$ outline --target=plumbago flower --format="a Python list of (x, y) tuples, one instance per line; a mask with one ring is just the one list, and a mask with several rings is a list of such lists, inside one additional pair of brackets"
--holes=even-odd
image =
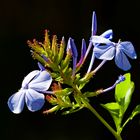
[(126, 56), (126, 55), (132, 59), (136, 59), (137, 57), (134, 47), (131, 42), (127, 41), (121, 42), (120, 40), (118, 43), (112, 42), (108, 39), (106, 39), (101, 36), (93, 36), (91, 40), (94, 43), (100, 43), (99, 45), (95, 45), (94, 49), (94, 53), (95, 53), (97, 58), (99, 59), (106, 60), (112, 60), (115, 56), (115, 62), (117, 66), (121, 69), (125, 71), (129, 70), (131, 67), (131, 66)]
[[(47, 30), (45, 32), (45, 38), (43, 43), (39, 42), (34, 39), (33, 41), (28, 41), (28, 44), (31, 49), (31, 53), (34, 59), (35, 59), (39, 62), (38, 65), (40, 69), (33, 71), (27, 75), (24, 79), (20, 90), (11, 96), (8, 100), (8, 105), (11, 111), (17, 114), (22, 112), (25, 102), (28, 109), (33, 112), (41, 109), (46, 101), (52, 105), (42, 112), (45, 114), (55, 112), (59, 110), (62, 111), (62, 114), (68, 114), (76, 112), (84, 108), (86, 108), (90, 110), (106, 127), (114, 136), (118, 140), (122, 140), (121, 136), (121, 132), (124, 127), (135, 115), (140, 114), (140, 105), (136, 106), (136, 107), (130, 116), (125, 122), (124, 125), (122, 122), (124, 113), (128, 107), (131, 100), (132, 94), (134, 90), (134, 82), (131, 81), (130, 73), (123, 75), (119, 76), (115, 83), (107, 88), (90, 91), (93, 89), (85, 89), (85, 85), (89, 83), (95, 74), (103, 64), (108, 60), (112, 60), (115, 56), (115, 62), (118, 67), (126, 71), (126, 70), (130, 69), (131, 66), (126, 56), (136, 60), (136, 53), (133, 46), (131, 42), (127, 41), (122, 42), (120, 41), (117, 43), (111, 41), (113, 33), (111, 29), (106, 31), (100, 35), (96, 35), (97, 29), (97, 21), (95, 12), (93, 12), (92, 19), (92, 24), (90, 41), (88, 46), (86, 49), (86, 42), (82, 38), (81, 55), (78, 62), (78, 53), (76, 45), (73, 38), (70, 37), (66, 47), (64, 38), (63, 36), (60, 45), (57, 41), (57, 36), (55, 35), (53, 36), (51, 42)], [(107, 104), (101, 104), (101, 106), (108, 110), (112, 117), (115, 123), (116, 129), (112, 128), (98, 112), (94, 108), (90, 103), (90, 98), (98, 96), (113, 89), (115, 88), (115, 102), (105, 103)], [(88, 69), (86, 73), (80, 72), (82, 66), (87, 62), (86, 59), (90, 51), (92, 47), (92, 54)], [(95, 58), (103, 60), (93, 71), (92, 68)], [(51, 85), (52, 91), (47, 91)], [(46, 96), (43, 94), (49, 94)]]
[(11, 96), (8, 100), (8, 105), (10, 109), (12, 112), (18, 114), (19, 112), (20, 114), (23, 109), (25, 102), (26, 104), (28, 109), (33, 112), (36, 111), (40, 110), (44, 104), (45, 103), (45, 99), (43, 94), (41, 93), (50, 93), (46, 91), (49, 89), (49, 88), (52, 82), (52, 79), (50, 75), (47, 71), (43, 70), (35, 70), (31, 72), (23, 79), (22, 86), (20, 90)]
[(113, 33), (111, 29), (106, 31), (102, 34), (100, 36), (96, 35), (97, 29), (97, 20), (95, 12), (93, 12), (92, 19), (92, 23), (91, 36), (90, 43), (92, 43), (94, 47), (93, 46), (93, 50), (91, 58), (90, 65), (89, 65), (87, 73), (89, 73), (91, 70), (94, 62), (95, 56), (98, 60), (99, 59), (103, 60), (101, 64), (94, 70), (94, 74), (106, 61), (107, 60), (112, 60), (115, 56), (115, 62), (117, 66), (121, 69), (125, 71), (129, 70), (131, 67), (131, 66), (126, 56), (126, 55), (132, 59), (136, 59), (137, 57), (134, 47), (131, 42), (127, 41), (122, 42), (120, 41), (117, 43), (110, 41), (112, 39), (113, 35)]
[[(95, 11), (93, 11), (92, 20), (91, 35), (91, 40), (95, 35), (96, 37), (97, 29), (97, 19)], [(112, 39), (113, 35), (113, 33), (112, 29), (110, 29), (104, 32), (104, 33), (100, 35), (102, 38), (109, 39), (109, 40)], [(91, 70), (96, 56), (96, 54), (94, 50), (95, 47), (93, 47), (93, 50), (90, 63), (88, 68), (87, 72), (88, 74)], [(100, 43), (96, 43), (92, 41), (90, 41), (87, 53), (89, 53), (90, 48), (91, 49), (93, 43), (93, 46), (98, 46), (99, 44)], [(100, 53), (100, 50), (99, 51)]]

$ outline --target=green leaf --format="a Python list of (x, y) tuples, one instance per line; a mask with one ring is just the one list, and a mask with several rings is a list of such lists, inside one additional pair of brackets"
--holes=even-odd
[(121, 125), (122, 118), (120, 114), (120, 110), (121, 108), (119, 104), (115, 102), (111, 102), (111, 103), (104, 104), (100, 104), (107, 110), (108, 110), (111, 115), (113, 119), (117, 129), (119, 129)]
[(57, 37), (55, 34), (52, 39), (52, 46), (51, 50), (52, 48), (53, 60), (55, 62), (57, 62), (58, 61), (57, 57), (58, 59), (58, 50)]
[(85, 107), (83, 105), (79, 106), (78, 104), (73, 104), (73, 105), (70, 109), (63, 112), (62, 111), (62, 115), (65, 115), (74, 113), (79, 111)]
[(126, 93), (128, 90), (130, 83), (130, 73), (128, 73), (123, 76), (125, 76), (125, 80), (122, 82), (116, 85), (115, 92), (115, 98), (117, 102), (120, 102), (122, 98), (124, 98)]
[(68, 96), (72, 93), (73, 89), (71, 88), (67, 88), (60, 90), (56, 90), (55, 93), (57, 96)]
[(64, 36), (61, 41), (58, 55), (58, 62), (59, 64), (62, 60), (64, 56), (65, 48), (65, 43)]
[(82, 105), (82, 101), (80, 96), (76, 94), (75, 93), (74, 98), (75, 100), (78, 105), (81, 106)]
[(61, 62), (61, 69), (64, 69), (69, 66), (71, 59), (71, 53), (68, 51), (65, 57)]
[(130, 103), (133, 91), (134, 91), (134, 82), (131, 81), (131, 77), (130, 73), (128, 73), (124, 75), (126, 79), (124, 79), (126, 80), (116, 85), (115, 92), (115, 98), (118, 103), (122, 108), (122, 113), (124, 114)]
[(140, 114), (140, 105), (137, 105), (131, 114), (125, 122), (122, 127), (123, 129), (127, 123), (131, 120), (138, 114)]
[(75, 76), (74, 84), (77, 84), (77, 86), (80, 79), (81, 75), (80, 77), (80, 73), (77, 73)]
[(132, 120), (134, 117), (135, 116), (138, 114), (140, 114), (140, 105), (137, 105), (133, 111), (129, 118)]
[(89, 81), (90, 80), (85, 80), (81, 81), (81, 78), (78, 83), (79, 85), (79, 89), (81, 90)]
[(98, 95), (96, 91), (94, 92), (86, 92), (82, 94), (86, 97), (93, 97)]

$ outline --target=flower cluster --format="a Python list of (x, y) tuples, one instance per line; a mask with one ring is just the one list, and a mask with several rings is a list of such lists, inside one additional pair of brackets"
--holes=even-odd
[[(95, 74), (104, 64), (106, 62), (110, 60), (115, 59), (115, 64), (121, 69), (125, 71), (130, 70), (131, 66), (127, 57), (127, 56), (132, 59), (136, 59), (137, 57), (134, 47), (130, 41), (122, 41), (120, 40), (116, 43), (112, 41), (113, 37), (113, 32), (111, 28), (100, 35), (97, 35), (97, 20), (95, 12), (93, 12), (92, 21), (91, 34), (88, 46), (87, 46), (85, 41), (86, 40), (82, 39), (81, 51), (81, 55), (82, 56), (78, 57), (78, 53), (76, 45), (73, 38), (69, 37), (67, 44), (65, 44), (65, 40), (63, 36), (60, 45), (57, 41), (57, 37), (55, 34), (52, 38), (52, 40), (50, 40), (47, 29), (45, 32), (45, 38), (43, 43), (39, 42), (34, 39), (33, 41), (28, 41), (28, 44), (31, 49), (32, 57), (38, 61), (38, 65), (40, 70), (35, 70), (28, 74), (24, 79), (20, 90), (11, 96), (8, 100), (8, 105), (11, 111), (16, 114), (20, 113), (23, 109), (25, 102), (28, 109), (33, 112), (41, 109), (44, 105), (45, 101), (49, 102), (53, 107), (43, 111), (44, 114), (62, 110), (62, 114), (67, 114), (75, 112), (80, 110), (85, 107), (92, 111), (97, 117), (99, 116), (89, 103), (90, 101), (90, 97), (93, 97), (105, 92), (109, 91), (117, 86), (121, 85), (121, 83), (131, 83), (130, 74), (125, 75), (121, 75), (112, 86), (105, 89), (101, 89), (94, 91), (88, 91), (84, 92), (83, 87), (91, 81), (91, 79)], [(116, 103), (104, 105), (102, 106), (110, 112), (111, 106), (114, 110), (113, 106), (116, 105), (118, 110), (122, 110), (118, 106), (124, 107), (128, 106), (128, 102), (123, 104), (118, 99), (120, 95), (119, 93), (116, 93)], [(88, 65), (87, 71), (83, 76), (80, 72), (81, 68), (85, 63), (90, 51), (92, 51), (91, 59)], [(113, 129), (108, 127), (103, 119), (101, 121), (112, 133), (116, 138), (120, 137), (119, 133), (122, 128), (120, 125), (116, 124), (117, 134)], [(103, 61), (93, 70), (93, 66), (95, 59), (99, 59)], [(130, 87), (126, 88), (126, 93), (130, 92), (129, 96), (130, 96), (133, 90), (129, 90), (134, 86), (130, 84)], [(121, 98), (129, 99), (124, 97)]]

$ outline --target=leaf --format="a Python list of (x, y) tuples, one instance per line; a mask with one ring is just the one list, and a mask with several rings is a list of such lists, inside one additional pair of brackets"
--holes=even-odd
[(137, 105), (131, 114), (125, 122), (122, 127), (123, 129), (127, 123), (131, 120), (138, 114), (140, 114), (140, 105)]
[(80, 79), (81, 75), (80, 77), (80, 73), (77, 73), (75, 76), (74, 84), (77, 84), (77, 86)]
[(72, 114), (73, 113), (77, 112), (84, 108), (84, 106), (80, 106), (76, 104), (72, 106), (72, 108), (63, 112), (62, 111), (62, 115)]
[(124, 75), (126, 79), (124, 79), (126, 80), (116, 85), (115, 92), (115, 98), (118, 103), (122, 108), (122, 113), (124, 114), (130, 103), (133, 91), (134, 91), (134, 82), (131, 81), (131, 77), (130, 73), (128, 73)]
[(64, 88), (66, 89), (56, 90), (55, 93), (57, 96), (62, 96), (62, 97), (70, 95), (73, 91), (73, 89), (71, 88)]
[(64, 56), (65, 43), (64, 36), (61, 41), (61, 43), (59, 47), (61, 48), (59, 48), (58, 59), (58, 64), (61, 62)]
[(118, 103), (114, 102), (110, 102), (112, 103), (102, 104), (101, 105), (107, 110), (108, 110), (112, 117), (115, 123), (117, 129), (120, 128), (121, 123), (122, 119), (121, 114), (120, 116), (120, 111), (121, 107)]
[(93, 97), (98, 95), (97, 92), (85, 92), (83, 95), (86, 97)]
[(49, 44), (51, 44), (50, 41), (48, 31), (49, 30), (45, 30), (45, 35), (44, 46), (43, 46), (46, 52), (48, 47), (49, 49), (51, 45)]
[(124, 108), (125, 112), (128, 107), (131, 101), (133, 90), (134, 92), (134, 82), (131, 82), (128, 92), (127, 92), (125, 97), (125, 101), (124, 106), (125, 104)]
[(135, 116), (138, 114), (140, 114), (140, 105), (137, 105), (133, 111), (129, 118), (130, 118), (131, 121), (134, 117)]
[(130, 73), (128, 73), (123, 76), (125, 76), (125, 80), (122, 82), (116, 85), (115, 92), (115, 98), (117, 102), (120, 102), (121, 99), (124, 98), (130, 84)]
[(69, 66), (71, 59), (71, 55), (70, 51), (68, 51), (65, 57), (61, 62), (61, 69), (64, 69)]
[(52, 39), (52, 52), (54, 56), (58, 55), (58, 49), (57, 40), (57, 36), (55, 34)]
[(75, 93), (74, 98), (76, 102), (79, 106), (82, 106), (82, 101), (80, 97), (78, 97), (80, 96), (76, 94)]

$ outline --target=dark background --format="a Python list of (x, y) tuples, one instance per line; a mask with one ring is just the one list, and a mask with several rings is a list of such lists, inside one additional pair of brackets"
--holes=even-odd
[[(1, 61), (0, 97), (1, 109), (0, 118), (1, 135), (2, 139), (21, 140), (27, 140), (31, 139), (38, 140), (92, 140), (101, 140), (103, 139), (114, 140), (114, 138), (110, 132), (103, 126), (91, 112), (85, 109), (79, 112), (67, 116), (63, 116), (59, 113), (46, 116), (42, 115), (41, 111), (33, 113), (29, 112), (26, 107), (22, 113), (18, 115), (11, 113), (7, 105), (7, 101), (10, 96), (20, 88), (23, 77), (27, 75), (31, 71), (37, 68), (36, 61), (33, 60), (30, 54), (29, 48), (27, 46), (27, 40), (35, 38), (41, 41), (43, 40), (44, 29), (48, 29), (50, 32), (50, 36), (57, 33), (59, 41), (65, 35), (66, 40), (70, 37), (74, 38), (77, 45), (80, 48), (82, 38), (85, 38), (86, 42), (88, 43), (91, 32), (91, 19), (93, 10), (96, 11), (98, 23), (98, 35), (108, 29), (112, 28), (114, 32), (114, 42), (119, 39), (131, 41), (135, 47), (138, 57), (136, 61), (130, 60), (133, 68), (128, 72), (132, 72), (132, 79), (135, 83), (136, 87), (133, 95), (130, 111), (138, 104), (140, 103), (140, 88), (139, 84), (140, 80), (139, 77), (140, 63), (139, 59), (140, 53), (140, 45), (139, 41), (140, 37), (139, 5), (138, 0), (129, 1), (127, 0), (71, 0), (68, 1), (64, 0), (11, 0), (6, 0), (0, 3), (0, 63)], [(123, 74), (125, 73), (115, 66), (114, 61), (109, 62), (99, 71), (90, 87), (94, 87), (94, 89), (103, 87), (104, 88), (113, 84), (119, 74)], [(123, 140), (133, 140), (139, 138), (140, 126), (140, 117), (139, 115), (127, 125), (122, 133)], [(102, 116), (114, 126), (114, 125), (108, 113), (100, 107), (98, 102), (105, 103), (113, 100), (113, 91), (92, 100), (92, 103)], [(129, 110), (125, 115), (129, 115)]]

